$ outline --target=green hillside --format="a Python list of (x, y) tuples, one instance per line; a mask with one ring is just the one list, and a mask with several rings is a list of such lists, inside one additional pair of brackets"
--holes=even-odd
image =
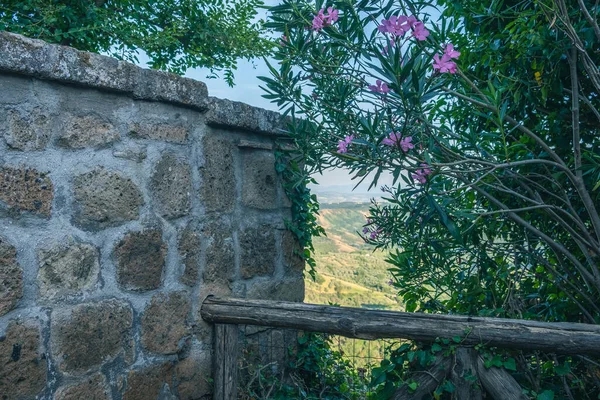
[(364, 243), (359, 234), (365, 222), (369, 204), (341, 203), (321, 205), (319, 222), (327, 232), (327, 237), (314, 239), (317, 278), (314, 282), (309, 276), (306, 283), (306, 302), (321, 304), (336, 304), (346, 306), (376, 308), (395, 310), (401, 309), (393, 288), (386, 283), (390, 280), (389, 265), (384, 261), (385, 253), (381, 251), (373, 252), (373, 247)]

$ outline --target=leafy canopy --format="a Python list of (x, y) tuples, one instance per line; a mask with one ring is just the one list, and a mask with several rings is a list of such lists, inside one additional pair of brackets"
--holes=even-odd
[(262, 21), (252, 22), (256, 18), (258, 8), (263, 6), (262, 0), (51, 0), (8, 0), (0, 2), (0, 29), (51, 42), (71, 46), (81, 50), (106, 53), (125, 60), (137, 61), (138, 50), (144, 51), (150, 59), (149, 64), (152, 68), (183, 74), (188, 68), (207, 67), (214, 71), (225, 70), (225, 76), (231, 85), (232, 73), (239, 58), (248, 59), (267, 54), (271, 47), (269, 41), (262, 36), (264, 32)]

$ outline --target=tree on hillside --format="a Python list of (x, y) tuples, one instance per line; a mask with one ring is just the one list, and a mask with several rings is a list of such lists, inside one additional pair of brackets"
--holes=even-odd
[(263, 6), (262, 0), (62, 0), (55, 1), (39, 0), (7, 0), (0, 3), (0, 29), (51, 42), (71, 46), (81, 50), (105, 53), (125, 60), (136, 61), (138, 50), (144, 51), (150, 59), (149, 63), (152, 68), (171, 71), (180, 74), (190, 68), (207, 67), (214, 71), (225, 69), (225, 76), (230, 83), (238, 58), (249, 59), (267, 54), (271, 44), (262, 36), (264, 32), (261, 22), (251, 22), (256, 16), (257, 8)]
[[(399, 2), (383, 0), (344, 0), (312, 3), (299, 0), (287, 0), (272, 9), (271, 27), (283, 34), (276, 57), (280, 66), (271, 69), (272, 77), (265, 77), (267, 96), (295, 121), (289, 128), (301, 151), (305, 174), (338, 166), (349, 169), (358, 181), (370, 179), (375, 187), (382, 172), (394, 175), (394, 187), (384, 187), (386, 202), (374, 203), (364, 229), (365, 241), (390, 250), (391, 271), (408, 310), (593, 323), (600, 323), (600, 29), (597, 16), (600, 8), (595, 1), (533, 0), (484, 3), (474, 0), (441, 0), (440, 10), (434, 2)], [(535, 394), (546, 385), (558, 385), (562, 396), (584, 398), (600, 391), (596, 364), (577, 358), (554, 359), (549, 356), (513, 353), (519, 365), (529, 368), (518, 379)]]

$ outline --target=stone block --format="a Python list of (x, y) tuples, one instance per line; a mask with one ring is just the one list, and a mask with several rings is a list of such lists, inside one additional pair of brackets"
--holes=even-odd
[(173, 154), (164, 154), (162, 158), (157, 165), (155, 172), (152, 178), (152, 186), (151, 191), (156, 199), (158, 204), (158, 210), (161, 216), (170, 219), (181, 217), (187, 215), (190, 209), (191, 179), (191, 175), (189, 165), (183, 162), (179, 162)]
[(246, 151), (243, 157), (242, 202), (244, 206), (260, 209), (273, 209), (277, 208), (277, 174), (275, 170), (275, 159), (273, 153), (262, 151)]
[(188, 357), (178, 362), (175, 368), (177, 383), (177, 388), (179, 395), (179, 400), (193, 400), (206, 398), (210, 398), (210, 394), (212, 390), (212, 354), (208, 351), (191, 353)]
[(181, 126), (161, 123), (132, 123), (129, 128), (130, 135), (136, 138), (160, 140), (176, 143), (185, 143), (188, 137), (189, 131), (187, 128)]
[(199, 267), (201, 252), (201, 244), (200, 235), (189, 226), (182, 232), (179, 241), (179, 252), (185, 269), (180, 279), (181, 282), (189, 286), (194, 286), (198, 280), (199, 274)]
[(131, 338), (133, 319), (132, 309), (128, 303), (115, 299), (111, 299), (102, 301), (77, 305), (70, 310), (60, 309), (55, 309), (52, 314), (52, 346), (54, 357), (60, 371), (69, 374), (83, 374), (93, 369), (97, 370), (102, 364), (115, 358), (120, 355), (124, 355), (125, 361), (130, 364), (133, 360), (133, 342)]
[(45, 387), (47, 378), (46, 367), (46, 357), (41, 346), (40, 327), (36, 324), (13, 321), (8, 324), (5, 336), (0, 341), (0, 398), (14, 400), (26, 400), (35, 398)]
[(299, 241), (291, 231), (285, 230), (282, 236), (282, 247), (284, 266), (286, 275), (302, 275), (305, 265), (304, 259), (300, 255), (302, 251)]
[(4, 94), (0, 98), (0, 104), (16, 104), (29, 103), (33, 94), (33, 79), (16, 75), (4, 75), (0, 81), (0, 93)]
[(16, 304), (23, 294), (23, 272), (17, 262), (16, 257), (17, 254), (16, 249), (0, 236), (0, 316), (4, 315), (15, 308)]
[(92, 288), (97, 281), (100, 267), (98, 251), (94, 246), (87, 244), (74, 244), (64, 245), (60, 244), (51, 248), (39, 250), (38, 254), (39, 264), (38, 276), (37, 279), (41, 297), (51, 299), (61, 296), (80, 293), (86, 289)]
[(120, 225), (138, 218), (140, 209), (144, 202), (142, 195), (139, 189), (131, 180), (117, 173), (99, 168), (74, 178), (75, 210), (74, 222), (78, 226), (88, 230), (95, 230)]
[(304, 300), (305, 288), (304, 278), (300, 276), (298, 277), (292, 278), (280, 281), (261, 281), (255, 282), (247, 288), (246, 297), (250, 299), (267, 300), (273, 300), (297, 302), (301, 302)]
[(142, 370), (131, 370), (128, 374), (126, 388), (122, 398), (124, 400), (145, 400), (164, 399), (161, 395), (166, 392), (170, 392), (173, 387), (173, 379), (174, 369), (172, 363), (168, 362), (163, 364), (146, 368)]
[(152, 352), (162, 354), (174, 354), (179, 352), (183, 347), (182, 339), (190, 334), (190, 330), (188, 322), (189, 314), (191, 310), (191, 303), (186, 292), (175, 292), (173, 293), (156, 295), (152, 298), (151, 302), (144, 312), (141, 319), (141, 324), (142, 332), (141, 341), (144, 348)]
[(258, 276), (272, 275), (275, 269), (276, 249), (275, 242), (274, 227), (268, 225), (248, 226), (241, 233), (239, 238), (241, 255), (240, 256), (240, 272), (243, 279), (249, 279)]
[(119, 140), (120, 136), (112, 124), (98, 117), (89, 115), (87, 116), (81, 116), (69, 115), (63, 125), (61, 135), (58, 140), (58, 144), (62, 147), (71, 149), (94, 148), (98, 148), (106, 146), (115, 141)]
[(58, 389), (53, 400), (112, 400), (110, 388), (104, 376), (98, 373), (90, 376), (82, 382), (62, 387)]
[(7, 167), (0, 167), (0, 215), (4, 213), (13, 216), (17, 216), (25, 212), (29, 212), (33, 214), (48, 217), (51, 215), (52, 203), (54, 196), (52, 183), (45, 173), (41, 173), (37, 170), (24, 167), (17, 168)]
[(276, 112), (254, 107), (244, 103), (231, 101), (225, 99), (209, 98), (209, 110), (206, 117), (206, 123), (211, 126), (231, 128), (265, 134), (281, 136), (284, 135), (285, 123), (280, 114)]
[(203, 283), (217, 283), (226, 284), (234, 279), (235, 257), (234, 243), (231, 230), (230, 228), (214, 221), (203, 228), (203, 234), (207, 241), (206, 260), (206, 264), (203, 273)]
[(207, 212), (232, 212), (234, 207), (236, 198), (236, 184), (234, 166), (233, 145), (230, 141), (216, 137), (209, 133), (203, 140), (203, 151), (205, 159), (205, 163), (201, 170), (202, 185), (200, 195)]
[(49, 141), (51, 134), (51, 117), (37, 108), (25, 117), (15, 110), (9, 110), (7, 117), (8, 126), (4, 129), (4, 137), (8, 146), (13, 149), (25, 151), (32, 151), (45, 149)]
[(152, 229), (141, 232), (133, 232), (126, 235), (115, 248), (114, 253), (117, 263), (117, 280), (125, 289), (137, 291), (144, 291), (156, 289), (160, 286), (167, 252), (167, 245), (163, 241), (159, 230)]

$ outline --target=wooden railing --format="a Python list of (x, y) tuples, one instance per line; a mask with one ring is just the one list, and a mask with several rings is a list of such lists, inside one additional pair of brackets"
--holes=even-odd
[[(461, 345), (472, 346), (477, 344), (514, 349), (535, 350), (559, 354), (600, 356), (600, 326), (576, 323), (550, 323), (521, 320), (386, 311), (285, 302), (209, 297), (204, 300), (201, 310), (201, 316), (206, 321), (215, 324), (216, 339), (215, 362), (215, 400), (236, 399), (237, 381), (236, 369), (237, 339), (237, 325), (255, 325), (327, 333), (363, 339), (398, 338), (432, 342), (439, 338), (461, 337)], [(472, 368), (477, 371), (483, 384), (494, 399), (522, 399), (518, 385), (506, 371), (497, 369), (487, 370), (476, 365), (482, 360), (473, 357), (472, 351), (464, 355), (463, 364), (473, 364)], [(425, 390), (432, 386), (434, 391), (437, 378), (424, 378), (419, 387)], [(399, 392), (395, 399), (412, 398)], [(443, 370), (443, 360), (439, 361), (438, 370)], [(500, 386), (502, 390), (494, 396)]]

